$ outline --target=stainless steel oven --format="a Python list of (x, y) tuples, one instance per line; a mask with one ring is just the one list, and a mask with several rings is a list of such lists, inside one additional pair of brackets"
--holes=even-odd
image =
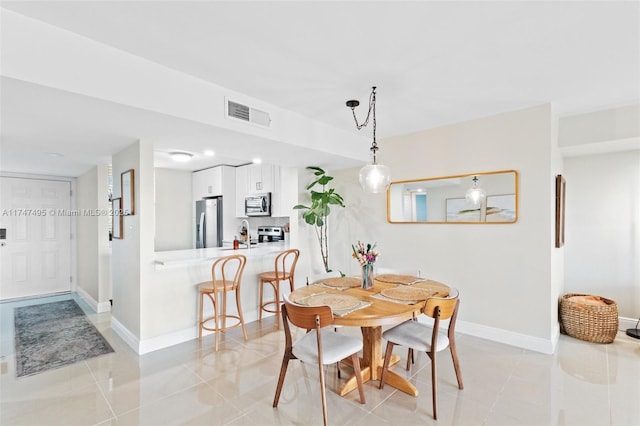
[(271, 192), (267, 193), (255, 194), (245, 196), (245, 214), (248, 216), (271, 216)]

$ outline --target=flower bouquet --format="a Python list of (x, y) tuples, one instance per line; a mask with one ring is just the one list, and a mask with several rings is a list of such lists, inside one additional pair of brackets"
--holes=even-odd
[(362, 242), (358, 241), (357, 245), (352, 245), (353, 252), (352, 256), (358, 261), (362, 268), (362, 289), (373, 289), (373, 284), (374, 278), (373, 273), (374, 265), (380, 253), (375, 248), (377, 243), (364, 245)]

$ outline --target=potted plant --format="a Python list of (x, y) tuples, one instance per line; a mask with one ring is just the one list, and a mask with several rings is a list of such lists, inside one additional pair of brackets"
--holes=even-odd
[[(326, 186), (333, 180), (332, 176), (327, 175), (323, 169), (313, 166), (308, 166), (307, 170), (313, 171), (315, 178), (306, 188), (310, 193), (311, 205), (307, 206), (301, 204), (294, 206), (294, 209), (304, 210), (302, 216), (306, 223), (314, 227), (319, 244), (324, 267), (326, 272), (330, 272), (329, 264), (328, 241), (328, 233), (327, 219), (331, 212), (330, 205), (334, 206), (345, 207), (342, 196), (335, 192), (335, 188), (330, 188)], [(317, 185), (321, 187), (321, 192), (313, 189)]]

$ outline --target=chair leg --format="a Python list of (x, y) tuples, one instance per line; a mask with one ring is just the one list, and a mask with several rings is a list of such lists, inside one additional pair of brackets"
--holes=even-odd
[(436, 353), (434, 350), (432, 353), (428, 353), (431, 359), (432, 386), (432, 396), (433, 412), (433, 416), (434, 420), (437, 420), (437, 380), (436, 357)]
[(406, 370), (409, 370), (411, 364), (414, 364), (414, 353), (412, 348), (409, 348), (407, 353), (407, 357)]
[(354, 353), (352, 356), (352, 363), (353, 365), (359, 392), (361, 404), (365, 404), (365, 400), (364, 389), (362, 379), (360, 366), (358, 353)]
[(289, 361), (291, 358), (289, 353), (285, 353), (283, 359), (280, 373), (277, 386), (273, 404), (273, 407), (277, 407), (283, 385), (284, 380), (287, 370)]
[(463, 389), (463, 384), (459, 362), (458, 360), (456, 348), (454, 340), (450, 340), (450, 350), (452, 357), (454, 367), (458, 384), (459, 389)]
[(202, 329), (203, 323), (203, 310), (204, 294), (200, 292), (199, 297), (199, 309), (198, 330), (198, 339), (202, 341), (202, 335), (203, 327)]
[(323, 412), (324, 426), (328, 426), (326, 397), (325, 386), (324, 367), (322, 364), (318, 363), (319, 371), (320, 382), (322, 401), (322, 408)]
[(393, 349), (394, 343), (390, 342), (387, 342), (387, 348), (386, 346), (385, 356), (382, 369), (382, 373), (380, 379), (379, 389), (383, 389), (390, 360)]

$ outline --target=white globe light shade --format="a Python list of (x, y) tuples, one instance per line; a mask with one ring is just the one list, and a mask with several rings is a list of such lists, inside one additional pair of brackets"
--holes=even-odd
[(465, 199), (474, 205), (478, 205), (481, 204), (482, 200), (484, 200), (486, 196), (486, 191), (479, 187), (473, 187), (467, 190)]
[(359, 181), (364, 191), (368, 193), (379, 193), (385, 191), (390, 183), (390, 170), (388, 166), (377, 164), (370, 164), (361, 168), (359, 175)]

